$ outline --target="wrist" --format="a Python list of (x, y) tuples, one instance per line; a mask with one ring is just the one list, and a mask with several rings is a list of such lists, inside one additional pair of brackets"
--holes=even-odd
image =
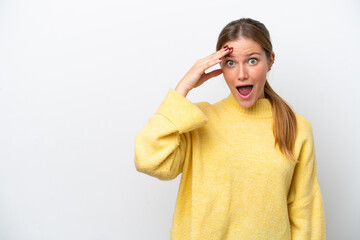
[(175, 89), (175, 91), (176, 91), (183, 96), (186, 97), (189, 91), (188, 89), (187, 91), (187, 89), (183, 87), (178, 85)]

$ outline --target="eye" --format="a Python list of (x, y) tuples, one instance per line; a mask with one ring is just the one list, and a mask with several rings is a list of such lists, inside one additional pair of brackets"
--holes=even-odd
[(250, 60), (249, 58), (249, 63), (252, 64), (252, 65), (257, 63), (257, 59), (255, 58), (251, 58)]
[(231, 67), (232, 65), (233, 67), (235, 63), (231, 60), (227, 60), (229, 61), (226, 61), (226, 64)]

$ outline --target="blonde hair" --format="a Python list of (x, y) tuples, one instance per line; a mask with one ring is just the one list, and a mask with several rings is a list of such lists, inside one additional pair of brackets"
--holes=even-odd
[[(298, 164), (298, 162), (293, 153), (297, 131), (297, 123), (295, 114), (290, 105), (273, 90), (266, 79), (264, 90), (265, 98), (269, 99), (272, 106), (273, 118), (273, 132), (275, 140), (275, 144), (274, 147), (278, 146), (280, 151), (291, 161)], [(270, 60), (270, 56), (273, 51), (269, 32), (263, 23), (250, 18), (243, 18), (236, 20), (229, 23), (223, 28), (219, 35), (216, 47), (217, 52), (223, 45), (229, 41), (235, 40), (241, 38), (248, 38), (258, 43), (264, 50), (269, 61)]]

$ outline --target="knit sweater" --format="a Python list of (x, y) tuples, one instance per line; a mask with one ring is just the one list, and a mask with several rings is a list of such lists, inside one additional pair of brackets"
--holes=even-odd
[(181, 172), (181, 176), (170, 235), (170, 240), (314, 240), (325, 240), (325, 223), (322, 196), (317, 177), (315, 152), (312, 128), (308, 120), (299, 114), (295, 113), (298, 131), (293, 152), (299, 163), (292, 163), (276, 148), (272, 128), (273, 115), (270, 100), (261, 97), (249, 108), (242, 107), (232, 94), (216, 103), (201, 102), (193, 103), (173, 89), (169, 90), (164, 100), (135, 138), (135, 166), (138, 171), (163, 180), (175, 179)]

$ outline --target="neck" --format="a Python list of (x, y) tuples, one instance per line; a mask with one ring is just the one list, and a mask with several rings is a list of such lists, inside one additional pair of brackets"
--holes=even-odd
[(273, 114), (272, 113), (272, 106), (270, 100), (266, 98), (258, 98), (255, 103), (251, 106), (247, 108), (241, 106), (231, 92), (222, 102), (224, 104), (223, 106), (231, 112), (240, 116), (250, 118), (272, 118)]

